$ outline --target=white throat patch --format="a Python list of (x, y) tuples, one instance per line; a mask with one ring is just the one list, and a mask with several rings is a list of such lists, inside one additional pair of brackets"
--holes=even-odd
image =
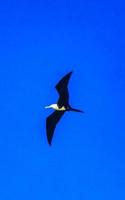
[(63, 105), (60, 109), (57, 104), (53, 104), (49, 106), (44, 107), (47, 108), (53, 108), (54, 110), (61, 111), (65, 111), (66, 109)]

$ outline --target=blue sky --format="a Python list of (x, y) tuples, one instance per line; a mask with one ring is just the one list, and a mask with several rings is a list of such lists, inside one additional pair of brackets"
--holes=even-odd
[[(124, 144), (125, 140), (125, 89), (125, 28), (124, 24), (125, 18), (125, 4), (122, 0), (116, 1), (100, 1), (96, 0), (80, 1), (62, 0), (64, 1), (16, 1), (1, 1), (0, 12), (0, 88), (1, 93), (0, 102), (0, 119), (1, 123), (0, 130), (0, 195), (0, 200), (20, 200), (30, 199), (59, 200), (63, 199), (78, 200), (98, 200), (125, 199), (125, 148)], [(58, 97), (54, 87), (61, 77), (72, 70), (74, 71), (69, 85), (71, 105), (77, 108), (85, 110), (84, 115), (77, 113), (67, 113), (60, 122), (55, 132), (52, 148), (47, 145), (45, 125), (46, 118), (52, 111), (48, 110), (44, 110), (44, 106), (56, 102)]]

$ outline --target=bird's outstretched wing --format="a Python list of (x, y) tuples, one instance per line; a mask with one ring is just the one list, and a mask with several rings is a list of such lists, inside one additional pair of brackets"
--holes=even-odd
[(49, 145), (51, 145), (52, 140), (54, 132), (55, 129), (57, 124), (63, 115), (65, 111), (54, 111), (48, 118), (47, 116), (46, 125), (47, 137)]
[(70, 73), (69, 73), (62, 78), (56, 86), (56, 90), (58, 91), (59, 95), (59, 99), (57, 103), (59, 107), (66, 106), (68, 106), (69, 102), (69, 98), (68, 85), (70, 77), (72, 73), (71, 71)]

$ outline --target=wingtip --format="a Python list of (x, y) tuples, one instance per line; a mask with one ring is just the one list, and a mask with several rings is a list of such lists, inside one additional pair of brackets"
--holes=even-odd
[(50, 142), (49, 144), (50, 148), (52, 145)]
[(73, 70), (68, 73), (71, 74), (74, 72), (74, 71)]
[(52, 144), (51, 141), (48, 141), (49, 146), (53, 145)]
[(73, 71), (71, 71), (66, 75), (71, 76), (73, 72)]

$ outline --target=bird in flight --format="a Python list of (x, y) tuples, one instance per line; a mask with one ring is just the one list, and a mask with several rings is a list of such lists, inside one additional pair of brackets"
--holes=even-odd
[(51, 108), (55, 110), (51, 115), (47, 117), (46, 122), (46, 126), (47, 138), (49, 145), (51, 145), (54, 132), (55, 129), (57, 124), (66, 111), (71, 111), (80, 112), (84, 113), (85, 112), (77, 109), (72, 108), (69, 104), (69, 97), (68, 86), (69, 80), (71, 76), (72, 72), (71, 72), (67, 74), (58, 82), (58, 83), (55, 88), (56, 88), (57, 91), (59, 95), (59, 98), (57, 104), (52, 104), (49, 106), (44, 107), (47, 108)]

